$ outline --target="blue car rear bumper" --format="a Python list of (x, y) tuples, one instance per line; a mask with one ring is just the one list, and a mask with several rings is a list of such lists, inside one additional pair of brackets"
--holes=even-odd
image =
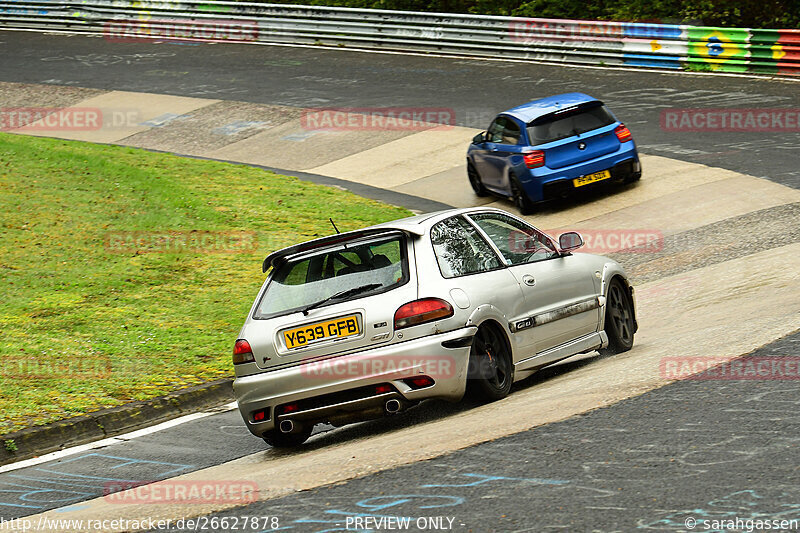
[(641, 167), (637, 151), (634, 142), (629, 142), (621, 145), (619, 150), (600, 158), (570, 166), (555, 169), (551, 169), (546, 166), (534, 169), (521, 168), (517, 170), (517, 176), (525, 176), (519, 181), (532, 202), (538, 202), (545, 201), (567, 195), (579, 189), (583, 190), (594, 185), (586, 185), (576, 189), (573, 183), (573, 179), (606, 170), (610, 171), (611, 178), (596, 183), (598, 184), (621, 180), (632, 181), (641, 177)]

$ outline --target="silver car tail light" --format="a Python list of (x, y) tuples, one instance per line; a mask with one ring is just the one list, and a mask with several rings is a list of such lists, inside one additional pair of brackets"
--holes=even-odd
[(233, 365), (241, 364), (255, 361), (250, 344), (246, 339), (238, 339), (235, 343), (233, 354)]
[(454, 315), (454, 311), (452, 305), (447, 301), (437, 298), (424, 298), (407, 303), (396, 310), (394, 318), (394, 329), (396, 330), (436, 320), (447, 318)]

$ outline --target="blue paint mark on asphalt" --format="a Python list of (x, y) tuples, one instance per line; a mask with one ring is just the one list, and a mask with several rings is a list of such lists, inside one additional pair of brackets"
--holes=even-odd
[[(418, 507), (421, 509), (430, 509), (434, 508), (455, 506), (464, 503), (465, 499), (461, 497), (444, 495), (409, 494), (407, 495), (385, 495), (377, 496), (362, 500), (356, 503), (358, 506), (373, 510), (380, 510), (410, 502), (415, 498), (429, 499), (433, 498), (437, 499), (450, 500), (450, 503), (444, 503), (440, 505), (426, 505)], [(372, 504), (366, 503), (375, 500), (384, 500), (389, 498), (395, 498), (395, 500), (384, 504)]]
[[(101, 496), (109, 483), (127, 483), (141, 481), (144, 477), (149, 481), (173, 476), (187, 470), (194, 468), (194, 465), (181, 464), (122, 457), (97, 453), (90, 453), (61, 461), (57, 463), (22, 470), (17, 473), (11, 473), (0, 476), (0, 507), (39, 509), (52, 508), (54, 504), (68, 504)], [(67, 470), (80, 470), (84, 463), (88, 463), (95, 469), (99, 462), (111, 476), (100, 476), (71, 472)]]
[[(661, 519), (639, 525), (638, 529), (658, 529), (667, 528), (684, 529), (687, 521), (694, 520), (698, 530), (709, 531), (715, 533), (724, 533), (731, 528), (720, 526), (727, 521), (746, 523), (748, 521), (765, 521), (796, 520), (800, 519), (800, 504), (793, 503), (796, 495), (784, 493), (779, 497), (792, 503), (773, 504), (773, 509), (764, 508), (767, 504), (762, 495), (753, 490), (741, 490), (709, 502), (702, 508), (669, 512)], [(775, 501), (770, 497), (769, 502)]]
[(143, 122), (139, 124), (140, 126), (157, 127), (162, 127), (178, 119), (185, 119), (190, 117), (192, 115), (180, 115), (172, 113), (166, 113), (147, 121)]
[(308, 131), (306, 132), (296, 133), (285, 136), (280, 139), (284, 140), (296, 142), (302, 142), (320, 132), (314, 131)]
[(90, 508), (90, 506), (88, 505), (82, 505), (78, 504), (80, 505), (74, 505), (57, 509), (54, 511), (60, 513), (72, 512)]
[[(323, 510), (322, 514), (339, 516), (371, 518), (377, 520), (386, 519), (409, 520), (419, 520), (419, 517), (379, 514), (375, 512), (411, 503), (416, 509), (421, 510), (450, 508), (464, 504), (468, 498), (459, 496), (438, 494), (394, 494), (373, 496), (356, 502), (355, 506), (361, 509), (344, 510), (339, 508)], [(440, 487), (453, 488), (471, 487), (493, 482), (500, 482), (507, 486), (511, 483), (517, 482), (549, 486), (563, 486), (572, 481), (541, 478), (520, 478), (488, 475), (475, 473), (461, 473), (451, 477), (468, 477), (468, 482), (457, 484), (430, 484), (420, 485), (419, 488), (436, 488)], [(355, 529), (344, 527), (341, 519), (335, 520), (320, 518), (307, 517), (293, 520), (290, 524), (319, 524), (326, 528), (321, 530), (314, 529), (314, 533), (328, 533), (338, 531), (348, 531), (352, 533), (374, 533), (374, 529)], [(288, 525), (275, 529), (265, 529), (258, 533), (265, 533), (286, 530), (294, 530), (296, 526)], [(326, 524), (337, 526), (332, 528)], [(310, 531), (304, 527), (302, 531)]]
[[(12, 489), (0, 489), (0, 493), (13, 494), (18, 495), (12, 501), (0, 502), (0, 505), (15, 507), (42, 508), (44, 503), (51, 503), (70, 502), (94, 496), (95, 492), (87, 492), (58, 489), (13, 483), (6, 483), (4, 484)], [(36, 496), (48, 495), (47, 500)], [(64, 496), (61, 497), (54, 497), (57, 493)], [(16, 490), (15, 487), (19, 487), (25, 490)]]
[(537, 478), (515, 478), (500, 476), (491, 476), (480, 474), (469, 473), (459, 474), (467, 477), (478, 478), (477, 480), (470, 483), (460, 484), (431, 484), (421, 485), (422, 488), (451, 487), (470, 487), (493, 481), (505, 480), (522, 481), (532, 483), (548, 485), (562, 485), (570, 483), (568, 480), (560, 480)]
[[(105, 482), (112, 481), (120, 481), (127, 482), (132, 480), (122, 480), (118, 479), (89, 476), (76, 476), (84, 479), (73, 480), (68, 477), (62, 478), (50, 478), (16, 475), (10, 475), (9, 477), (45, 484), (60, 486), (64, 486), (90, 488), (96, 488), (98, 485), (97, 481), (101, 481)], [(86, 483), (91, 480), (96, 482), (93, 483)], [(76, 482), (74, 481), (84, 481), (84, 483)]]
[(267, 124), (266, 122), (252, 121), (236, 121), (224, 126), (213, 129), (211, 133), (214, 133), (228, 136), (237, 134), (243, 131), (254, 129), (263, 129)]
[[(146, 465), (167, 466), (176, 467), (165, 471), (159, 475), (166, 476), (185, 470), (193, 468), (195, 465), (173, 463), (149, 460), (122, 457), (109, 455), (98, 453), (91, 453), (76, 458), (63, 461), (60, 463), (61, 465), (81, 460), (85, 460), (91, 458), (98, 458), (119, 461), (120, 464), (110, 467), (111, 470), (132, 465)], [(37, 470), (62, 474), (79, 476), (82, 474), (72, 474), (65, 472), (60, 472), (52, 468), (38, 468)], [(95, 476), (86, 476), (89, 477), (97, 477)]]
[[(409, 517), (405, 517), (390, 515), (381, 515), (370, 513), (351, 512), (338, 510), (326, 510), (325, 513), (328, 514), (343, 515), (347, 516), (360, 517), (388, 518), (407, 519), (412, 519)], [(333, 523), (340, 523), (340, 521), (337, 521)]]

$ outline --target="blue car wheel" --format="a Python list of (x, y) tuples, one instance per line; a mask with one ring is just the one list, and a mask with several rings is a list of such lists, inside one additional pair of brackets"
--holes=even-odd
[(529, 215), (535, 210), (535, 204), (530, 199), (519, 181), (515, 175), (512, 172), (509, 176), (509, 181), (511, 190), (512, 198), (516, 206), (522, 215)]
[(482, 197), (488, 195), (488, 191), (484, 186), (482, 182), (479, 174), (474, 166), (471, 161), (468, 161), (467, 168), (468, 177), (471, 185), (474, 191), (477, 196)]

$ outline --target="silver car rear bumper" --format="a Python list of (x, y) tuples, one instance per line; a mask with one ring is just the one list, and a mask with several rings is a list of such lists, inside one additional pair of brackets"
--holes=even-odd
[[(236, 378), (233, 385), (240, 412), (249, 430), (259, 437), (276, 426), (283, 418), (309, 423), (360, 415), (379, 414), (388, 400), (397, 399), (403, 407), (428, 398), (439, 398), (452, 401), (460, 400), (465, 392), (470, 346), (466, 341), (475, 335), (477, 327), (466, 327), (454, 331), (429, 336), (324, 360)], [(339, 397), (335, 394), (389, 382), (396, 390), (360, 398)], [(433, 377), (435, 384), (416, 390), (402, 380), (421, 375)], [(289, 414), (276, 414), (276, 407), (299, 401), (300, 409)], [(267, 410), (267, 420), (256, 422), (253, 418), (253, 412)], [(309, 402), (301, 401), (326, 396), (332, 400), (309, 406)], [(445, 345), (461, 345), (451, 349)]]

